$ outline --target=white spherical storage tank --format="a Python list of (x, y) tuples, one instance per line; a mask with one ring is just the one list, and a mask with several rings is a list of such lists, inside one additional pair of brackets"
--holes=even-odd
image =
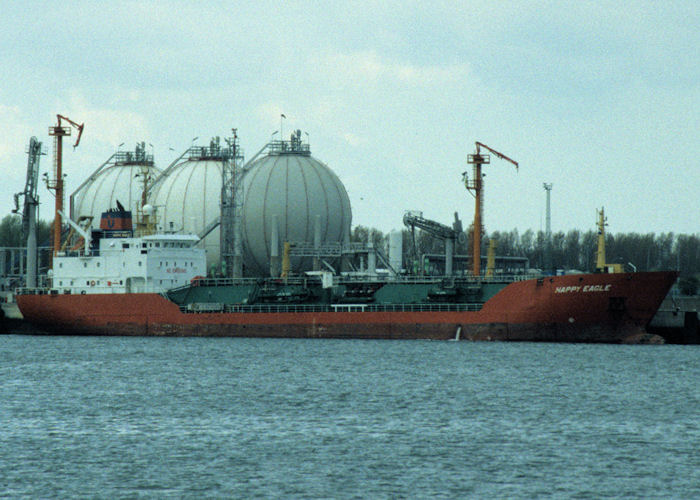
[[(283, 242), (314, 244), (318, 228), (321, 244), (340, 243), (350, 234), (351, 210), (348, 195), (338, 177), (324, 164), (311, 156), (308, 145), (301, 143), (297, 136), (297, 140), (273, 142), (267, 146), (267, 154), (243, 167), (243, 180), (240, 235), (245, 276), (266, 276), (270, 274), (270, 263), (272, 254), (273, 224), (277, 225), (276, 238), (278, 245), (276, 256), (281, 258)], [(149, 203), (156, 208), (158, 229), (200, 234), (221, 216), (221, 200), (223, 157), (231, 151), (218, 147), (218, 141), (213, 141), (209, 148), (193, 148), (185, 159), (167, 169), (155, 182), (150, 190)], [(220, 227), (209, 233), (202, 243), (207, 251), (207, 265), (210, 270), (220, 268)], [(292, 262), (293, 271), (311, 270), (311, 258), (294, 258)]]
[[(220, 208), (223, 160), (192, 157), (175, 165), (157, 179), (150, 191), (149, 203), (155, 207), (158, 228), (163, 230), (199, 234), (210, 224), (220, 216)], [(202, 243), (206, 251), (208, 268), (218, 265), (220, 256), (219, 227), (207, 235)]]
[(150, 179), (154, 179), (160, 175), (160, 170), (154, 166), (152, 155), (145, 155), (144, 150), (137, 146), (136, 152), (118, 152), (100, 167), (71, 194), (71, 218), (76, 221), (82, 216), (93, 216), (92, 227), (98, 229), (102, 213), (117, 206), (117, 200), (128, 210), (132, 211), (135, 220), (137, 210), (141, 205), (144, 184), (143, 180), (144, 172)]
[[(349, 236), (351, 221), (351, 209), (348, 195), (341, 181), (329, 167), (311, 156), (308, 145), (300, 143), (300, 133), (296, 135), (297, 139), (290, 142), (279, 141), (271, 144), (267, 155), (249, 164), (244, 177), (244, 199), (242, 214), (243, 261), (247, 275), (269, 275), (271, 258), (275, 253), (272, 248), (273, 239), (279, 243), (276, 255), (281, 257), (284, 242), (314, 244), (317, 232), (320, 232), (320, 244), (341, 243)], [(298, 257), (292, 259), (292, 269), (295, 273), (310, 270), (312, 266), (312, 257)], [(273, 237), (275, 223), (278, 238)]]

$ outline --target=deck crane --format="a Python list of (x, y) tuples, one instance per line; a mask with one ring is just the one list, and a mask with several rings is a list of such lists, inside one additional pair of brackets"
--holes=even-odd
[[(26, 287), (34, 289), (37, 285), (37, 243), (36, 226), (37, 208), (39, 203), (39, 199), (37, 193), (37, 187), (39, 172), (40, 155), (46, 154), (42, 152), (42, 143), (35, 137), (31, 137), (27, 151), (28, 155), (27, 174), (26, 182), (24, 191), (14, 195), (14, 199), (16, 208), (12, 212), (22, 214), (22, 232), (23, 240), (26, 241), (27, 249)], [(20, 207), (20, 197), (24, 198), (22, 207)]]
[(84, 124), (79, 124), (68, 118), (59, 114), (57, 117), (57, 125), (49, 127), (49, 135), (54, 137), (54, 158), (52, 178), (46, 180), (47, 188), (55, 191), (55, 215), (53, 233), (53, 256), (57, 253), (61, 247), (61, 231), (62, 227), (60, 214), (63, 210), (63, 201), (64, 196), (63, 191), (62, 154), (62, 137), (71, 135), (71, 126), (62, 126), (61, 121), (65, 121), (77, 130), (77, 137), (73, 146), (74, 150), (79, 144), (83, 132)]
[(476, 153), (468, 155), (468, 163), (473, 165), (473, 176), (471, 180), (467, 177), (467, 172), (462, 173), (466, 189), (475, 197), (475, 210), (473, 226), (473, 250), (472, 254), (473, 262), (473, 274), (476, 278), (480, 275), (481, 245), (481, 237), (483, 230), (482, 220), (483, 210), (483, 177), (481, 171), (481, 166), (490, 163), (490, 154), (481, 154), (481, 147), (500, 158), (514, 164), (517, 170), (519, 166), (517, 162), (503, 154), (478, 141), (475, 142), (476, 148)]
[(427, 219), (423, 218), (421, 214), (414, 212), (406, 212), (403, 218), (404, 225), (411, 229), (413, 237), (414, 255), (415, 253), (415, 228), (418, 228), (440, 239), (444, 240), (445, 244), (445, 275), (449, 276), (453, 274), (453, 261), (455, 242), (463, 237), (463, 233), (461, 229), (461, 222), (458, 217), (457, 213), (455, 213), (455, 222), (452, 227)]

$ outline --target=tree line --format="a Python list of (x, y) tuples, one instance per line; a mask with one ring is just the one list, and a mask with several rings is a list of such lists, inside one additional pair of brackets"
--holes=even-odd
[[(610, 264), (622, 264), (626, 269), (639, 271), (678, 270), (681, 278), (680, 283), (694, 294), (700, 277), (700, 234), (676, 234), (669, 232), (660, 234), (650, 233), (626, 233), (606, 234), (606, 262)], [(552, 233), (549, 248), (544, 231), (525, 230), (522, 234), (516, 229), (509, 231), (495, 231), (482, 238), (482, 255), (486, 255), (490, 239), (496, 239), (498, 256), (526, 257), (531, 267), (545, 271), (563, 270), (568, 271), (595, 272), (598, 233), (594, 231), (569, 230)], [(351, 240), (355, 242), (367, 242), (370, 237), (376, 248), (386, 248), (389, 236), (376, 229), (358, 225), (352, 231)], [(444, 253), (444, 243), (426, 233), (418, 231), (415, 238), (415, 254)], [(413, 245), (413, 238), (410, 231), (403, 229), (403, 254), (411, 254)], [(455, 254), (471, 255), (471, 242), (469, 238), (464, 243), (456, 242)], [(552, 269), (546, 269), (547, 255), (549, 249)]]
[[(4, 217), (0, 222), (0, 247), (22, 247), (26, 246), (26, 237), (22, 233), (22, 218), (18, 215), (11, 214)], [(53, 222), (49, 222), (42, 220), (37, 220), (36, 224), (37, 228), (37, 246), (50, 246), (52, 242), (51, 236), (52, 232)]]
[[(676, 234), (670, 232), (661, 234), (649, 233), (626, 233), (606, 234), (606, 262), (621, 264), (631, 270), (643, 271), (666, 270), (678, 270), (684, 282), (696, 283), (700, 275), (700, 234)], [(494, 231), (482, 239), (482, 255), (486, 254), (490, 238), (497, 241), (497, 255), (528, 258), (531, 267), (545, 270), (548, 248), (553, 270), (595, 272), (598, 232), (573, 230), (552, 233), (549, 249), (545, 233), (528, 229), (522, 233), (514, 229), (510, 231)], [(409, 230), (403, 229), (402, 234), (404, 254), (444, 253), (444, 242), (422, 231), (416, 231), (414, 251), (413, 236)], [(21, 216), (12, 214), (4, 217), (0, 222), (0, 247), (24, 247)], [(371, 240), (375, 248), (383, 249), (387, 248), (389, 235), (377, 229), (359, 225), (353, 228), (350, 241), (366, 243)], [(37, 242), (39, 246), (50, 246), (52, 222), (38, 220), (37, 225)], [(455, 254), (471, 254), (471, 243), (468, 237), (465, 241), (456, 243)]]

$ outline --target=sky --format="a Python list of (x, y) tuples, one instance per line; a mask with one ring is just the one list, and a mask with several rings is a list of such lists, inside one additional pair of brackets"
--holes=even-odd
[[(519, 162), (519, 169), (494, 157), (485, 168), (484, 224), (487, 232), (545, 228), (546, 194), (542, 183), (551, 183), (552, 231), (595, 230), (596, 210), (604, 206), (611, 232), (700, 233), (700, 15), (697, 1), (520, 1), (188, 2), (175, 0), (26, 2), (4, 0), (0, 25), (0, 215), (10, 213), (13, 193), (24, 190), (28, 139), (34, 135), (45, 144), (48, 156), (42, 158), (42, 173), (50, 168), (53, 148), (47, 131), (60, 113), (86, 126), (78, 149), (64, 148), (64, 169), (69, 194), (123, 143), (127, 149), (144, 140), (163, 169), (192, 144), (207, 145), (212, 136), (229, 136), (234, 127), (249, 159), (281, 128), (285, 137), (296, 128), (308, 133), (312, 155), (335, 171), (348, 191), (353, 211), (353, 223), (386, 231), (401, 228), (405, 210), (420, 210), (425, 217), (450, 225), (456, 211), (467, 226), (474, 216), (474, 201), (462, 183), (462, 173), (472, 169), (466, 162), (477, 140)], [(41, 219), (52, 219), (53, 196), (40, 185)]]

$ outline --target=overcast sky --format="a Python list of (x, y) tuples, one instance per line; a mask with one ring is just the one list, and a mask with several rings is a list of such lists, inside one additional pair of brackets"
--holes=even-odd
[[(401, 227), (404, 210), (423, 210), (424, 216), (448, 224), (457, 210), (465, 223), (473, 218), (473, 199), (460, 180), (477, 140), (520, 162), (519, 172), (509, 163), (494, 158), (485, 169), (485, 225), (487, 232), (545, 228), (545, 182), (552, 183), (552, 230), (595, 229), (595, 209), (605, 206), (611, 232), (700, 233), (700, 9), (697, 1), (647, 1), (273, 2), (84, 1), (17, 2), (4, 0), (0, 20), (0, 170), (0, 215), (11, 212), (12, 194), (25, 188), (27, 141), (34, 134), (47, 145), (49, 156), (42, 158), (42, 172), (50, 168), (52, 148), (47, 132), (58, 112), (86, 125), (81, 145), (74, 151), (66, 147), (64, 162), (69, 194), (123, 143), (132, 148), (138, 140), (152, 144), (157, 165), (164, 168), (197, 138), (201, 146), (214, 136), (227, 136), (235, 126), (248, 158), (258, 151), (280, 127), (280, 114), (285, 113), (284, 135), (297, 128), (309, 133), (312, 154), (335, 171), (349, 191), (354, 223), (388, 230)], [(52, 219), (53, 196), (41, 185), (41, 219)]]

